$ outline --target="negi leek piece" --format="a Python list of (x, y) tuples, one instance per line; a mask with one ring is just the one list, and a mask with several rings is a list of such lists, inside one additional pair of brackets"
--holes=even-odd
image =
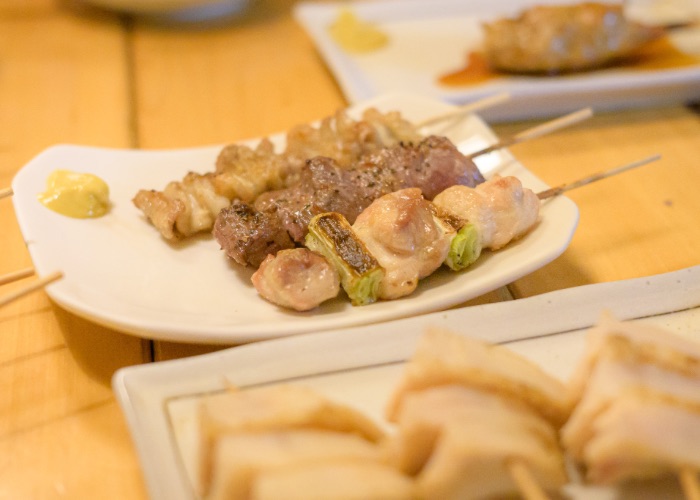
[(357, 237), (349, 223), (342, 214), (335, 213), (323, 213), (313, 217), (308, 227), (309, 231), (305, 239), (305, 245), (311, 250), (323, 255), (338, 271), (343, 288), (355, 306), (365, 305), (375, 302), (378, 296), (379, 285), (384, 276), (385, 271), (367, 249), (363, 242)]
[(477, 229), (473, 224), (467, 223), (459, 230), (452, 240), (445, 264), (453, 270), (459, 271), (469, 266), (479, 258), (482, 250), (480, 237)]

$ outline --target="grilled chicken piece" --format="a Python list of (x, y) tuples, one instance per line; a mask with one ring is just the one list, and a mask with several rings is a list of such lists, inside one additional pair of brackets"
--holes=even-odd
[(325, 258), (305, 248), (284, 249), (275, 255), (269, 254), (251, 278), (256, 289), (261, 296), (272, 303), (298, 311), (307, 311), (316, 307), (325, 301), (337, 296), (340, 290), (340, 283), (338, 274)]
[(642, 25), (627, 18), (622, 5), (590, 2), (568, 5), (546, 5), (532, 7), (513, 19), (505, 18), (484, 25), (483, 51), (488, 64), (494, 69), (506, 72), (555, 74), (599, 68), (631, 55), (643, 45), (662, 36), (665, 32), (661, 28)]
[(413, 356), (407, 364), (402, 377), (387, 407), (387, 416), (390, 421), (395, 421), (404, 398), (410, 393), (441, 385), (456, 384), (496, 393), (529, 406), (558, 429), (568, 417), (570, 408), (566, 401), (564, 385), (546, 373), (538, 366), (504, 347), (491, 344), (444, 330), (432, 329), (423, 336)]
[(365, 111), (360, 121), (352, 119), (342, 110), (321, 121), (318, 126), (300, 125), (289, 131), (285, 150), (278, 153), (269, 139), (265, 138), (254, 147), (240, 144), (229, 145), (222, 149), (216, 161), (215, 171), (203, 174), (190, 172), (180, 181), (170, 182), (163, 191), (151, 190), (141, 190), (135, 195), (133, 202), (166, 240), (173, 241), (201, 232), (210, 230), (219, 211), (236, 199), (250, 203), (264, 191), (279, 189), (297, 182), (299, 173), (309, 158), (322, 155), (332, 158), (341, 165), (351, 165), (364, 155), (395, 145), (403, 141), (419, 141), (422, 137), (413, 126), (396, 112), (382, 113), (373, 108)]
[(523, 186), (517, 178), (511, 176), (505, 177), (497, 176), (475, 187), (461, 186), (452, 186), (436, 196), (432, 202), (440, 209), (445, 212), (475, 225), (480, 236), (482, 248), (497, 250), (530, 230), (538, 220), (540, 203), (536, 194)]
[(421, 190), (417, 188), (409, 188), (385, 195), (375, 201), (358, 216), (352, 227), (354, 231), (385, 270), (385, 274), (379, 285), (379, 299), (394, 299), (410, 294), (416, 289), (419, 280), (433, 273), (446, 259), (455, 229), (437, 216), (437, 211), (434, 205), (423, 198)]
[(417, 488), (413, 481), (390, 466), (371, 460), (345, 459), (331, 459), (320, 462), (295, 464), (262, 471), (257, 476), (251, 490), (249, 500), (418, 500)]

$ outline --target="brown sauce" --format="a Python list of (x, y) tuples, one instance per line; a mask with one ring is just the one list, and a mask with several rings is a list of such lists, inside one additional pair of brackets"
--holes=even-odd
[[(700, 64), (700, 57), (682, 52), (671, 43), (667, 36), (658, 40), (648, 43), (633, 55), (614, 64), (615, 69), (650, 71), (687, 67)], [(508, 76), (508, 74), (491, 69), (482, 54), (478, 52), (469, 52), (465, 66), (455, 71), (439, 76), (438, 81), (441, 85), (452, 87), (476, 85)], [(547, 78), (549, 75), (542, 75), (541, 78)], [(604, 71), (603, 68), (595, 71)]]

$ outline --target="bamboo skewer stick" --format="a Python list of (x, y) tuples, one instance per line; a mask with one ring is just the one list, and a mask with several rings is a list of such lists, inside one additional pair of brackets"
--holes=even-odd
[(686, 500), (700, 500), (700, 482), (698, 479), (696, 471), (689, 467), (683, 467), (679, 472), (679, 478)]
[(0, 199), (11, 196), (13, 193), (13, 192), (12, 188), (3, 188), (5, 189), (0, 189)]
[(480, 150), (466, 155), (470, 159), (490, 153), (494, 151), (545, 135), (566, 127), (580, 122), (591, 117), (593, 113), (591, 108), (585, 108), (580, 110), (541, 124), (521, 132), (509, 138), (503, 139), (492, 145)]
[(573, 182), (565, 184), (537, 193), (538, 198), (542, 200), (556, 196), (573, 189), (604, 179), (660, 159), (661, 155), (657, 154), (646, 158), (608, 170), (596, 173)]
[(535, 479), (527, 465), (520, 460), (511, 460), (507, 462), (506, 467), (512, 479), (516, 484), (521, 495), (527, 500), (549, 500), (549, 498)]
[(2, 285), (18, 280), (28, 277), (34, 274), (35, 270), (32, 268), (28, 268), (13, 272), (0, 276), (0, 285)]
[(11, 302), (43, 287), (54, 281), (55, 281), (63, 277), (63, 272), (57, 271), (41, 278), (24, 287), (23, 287), (0, 298), (0, 307), (1, 307)]
[(510, 94), (506, 92), (502, 93), (496, 94), (459, 107), (447, 113), (430, 118), (418, 123), (416, 126), (418, 129), (433, 125), (440, 122), (450, 119), (456, 119), (464, 116), (504, 102), (510, 99)]

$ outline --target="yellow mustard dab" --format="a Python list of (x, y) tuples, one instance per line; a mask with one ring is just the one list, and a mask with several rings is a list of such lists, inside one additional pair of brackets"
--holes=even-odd
[(371, 23), (359, 19), (352, 11), (346, 9), (341, 11), (334, 23), (329, 28), (329, 32), (333, 39), (345, 50), (349, 52), (362, 53), (367, 53), (382, 48), (387, 44), (389, 39), (387, 35), (378, 29)]
[(48, 208), (60, 214), (75, 218), (92, 218), (99, 217), (107, 213), (110, 207), (108, 186), (103, 180), (93, 174), (72, 172), (67, 170), (56, 170), (50, 174), (47, 180), (47, 191), (38, 195), (39, 201)]

